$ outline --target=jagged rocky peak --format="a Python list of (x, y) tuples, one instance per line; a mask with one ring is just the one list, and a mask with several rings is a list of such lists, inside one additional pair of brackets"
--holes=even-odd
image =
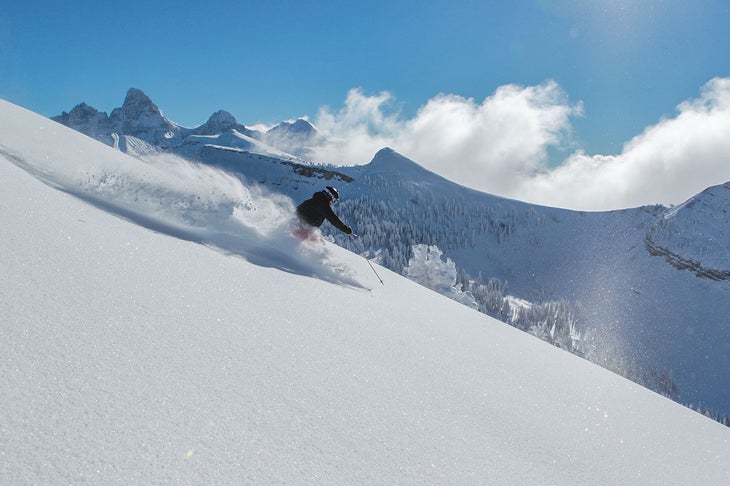
[(182, 131), (180, 127), (166, 119), (159, 109), (145, 93), (138, 89), (132, 87), (127, 93), (122, 107), (114, 109), (109, 117), (112, 130), (120, 134), (129, 135), (139, 138), (149, 143), (156, 144), (162, 147), (169, 147), (179, 143)]
[(127, 93), (122, 107), (125, 112), (131, 114), (140, 114), (146, 111), (152, 113), (161, 115), (159, 108), (155, 104), (142, 90), (135, 88), (130, 88)]
[(64, 120), (70, 123), (81, 122), (97, 118), (107, 118), (107, 114), (100, 111), (84, 102), (82, 102), (74, 107), (70, 112), (62, 112), (62, 114), (51, 118), (57, 121)]
[(98, 110), (84, 102), (82, 102), (74, 107), (70, 112), (62, 112), (62, 114), (51, 118), (53, 120), (81, 132), (93, 137), (105, 134), (109, 126), (109, 122), (107, 114)]
[(120, 120), (122, 123), (140, 120), (145, 120), (148, 126), (152, 121), (156, 121), (162, 124), (167, 121), (163, 116), (159, 109), (145, 93), (140, 90), (132, 87), (127, 93), (122, 107), (114, 109), (110, 117), (113, 121)]
[(82, 102), (74, 107), (67, 115), (73, 120), (84, 120), (96, 117), (101, 114), (106, 118), (106, 113), (100, 112), (95, 108), (91, 106), (84, 102)]
[[(312, 148), (325, 140), (306, 119), (283, 122), (264, 133), (256, 130), (250, 129), (239, 123), (231, 113), (224, 110), (219, 110), (212, 114), (205, 123), (194, 129), (184, 128), (165, 118), (156, 104), (141, 89), (129, 88), (122, 106), (114, 109), (109, 116), (84, 103), (77, 106), (69, 114), (65, 112), (52, 119), (109, 144), (117, 136), (125, 136), (134, 137), (164, 149), (170, 149), (181, 146), (189, 135), (213, 136), (229, 133), (234, 130), (243, 135), (253, 138), (284, 152), (298, 156), (306, 156)], [(235, 138), (236, 143), (240, 143), (240, 138)]]

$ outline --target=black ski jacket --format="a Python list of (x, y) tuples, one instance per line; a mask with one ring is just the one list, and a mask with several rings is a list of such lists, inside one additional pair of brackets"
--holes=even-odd
[(330, 198), (323, 190), (313, 194), (313, 197), (301, 203), (296, 209), (299, 219), (303, 222), (314, 227), (320, 227), (323, 223), (325, 219), (329, 221), (335, 227), (347, 234), (352, 234), (352, 229), (341, 221), (333, 211), (330, 205)]

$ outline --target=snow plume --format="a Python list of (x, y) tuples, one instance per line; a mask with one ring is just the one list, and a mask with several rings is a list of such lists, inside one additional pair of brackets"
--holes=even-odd
[[(730, 181), (730, 136), (730, 78), (714, 78), (702, 87), (699, 97), (679, 104), (676, 117), (664, 118), (626, 143), (620, 154), (586, 154), (573, 142), (571, 120), (584, 112), (582, 102), (571, 104), (566, 93), (555, 81), (547, 81), (535, 86), (508, 85), (499, 87), (482, 102), (452, 94), (441, 94), (428, 101), (412, 118), (406, 119), (388, 110), (395, 104), (393, 96), (385, 92), (370, 97), (357, 88), (349, 91), (344, 108), (336, 112), (326, 107), (320, 110), (314, 125), (330, 140), (314, 153), (319, 162), (365, 163), (382, 147), (388, 146), (434, 171), (458, 183), (486, 192), (545, 205), (581, 210), (607, 210), (653, 204), (677, 204), (708, 187)], [(574, 152), (555, 167), (548, 166), (548, 152), (551, 148), (570, 149)]]
[(260, 186), (243, 184), (239, 179), (215, 168), (189, 162), (174, 155), (163, 153), (150, 153), (138, 159), (130, 157), (87, 160), (75, 165), (53, 164), (52, 169), (41, 167), (36, 163), (32, 168), (37, 172), (44, 172), (44, 181), (106, 209), (143, 224), (155, 230), (191, 240), (224, 246), (227, 239), (236, 238), (242, 241), (252, 241), (281, 236), (289, 228), (294, 210), (292, 201), (284, 196), (265, 193)]
[(143, 171), (133, 169), (128, 171), (89, 170), (77, 195), (160, 232), (219, 248), (223, 251), (239, 255), (255, 263), (359, 287), (344, 268), (332, 270), (334, 263), (328, 249), (320, 243), (302, 244), (290, 235), (294, 225), (294, 204), (288, 197), (274, 193), (268, 193), (261, 186), (244, 184), (238, 179), (222, 171), (206, 166), (191, 163), (174, 156), (164, 154), (145, 158), (145, 163), (150, 167)]
[(291, 235), (296, 224), (295, 209), (291, 198), (277, 193), (269, 193), (262, 186), (242, 183), (238, 178), (214, 168), (189, 162), (171, 154), (157, 154), (144, 157), (145, 171), (135, 167), (128, 170), (88, 169), (79, 196), (161, 232), (208, 245), (242, 256), (252, 262), (355, 287), (361, 287), (350, 269), (337, 262), (334, 256), (324, 244), (318, 231), (313, 232), (311, 240), (303, 243)]
[(206, 166), (191, 163), (170, 154), (160, 154), (145, 157), (142, 170), (138, 167), (115, 168), (93, 167), (88, 169), (80, 187), (83, 194), (98, 198), (126, 209), (204, 234), (212, 232), (227, 232), (243, 237), (266, 237), (272, 235), (293, 213), (293, 205), (289, 199), (275, 194), (265, 194), (259, 186), (245, 185), (238, 179), (222, 171)]
[(258, 185), (244, 183), (236, 177), (212, 167), (191, 163), (169, 153), (146, 152), (137, 158), (126, 155), (66, 127), (0, 100), (0, 111), (6, 114), (0, 134), (0, 154), (52, 186), (90, 202), (101, 208), (161, 233), (215, 247), (222, 251), (238, 255), (254, 263), (352, 286), (360, 286), (349, 274), (347, 268), (340, 268), (326, 245), (304, 244), (290, 234), (295, 218), (294, 204), (288, 197), (267, 192)]

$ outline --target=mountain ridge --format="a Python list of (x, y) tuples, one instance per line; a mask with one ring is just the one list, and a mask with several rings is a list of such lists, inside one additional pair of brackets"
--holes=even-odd
[(299, 119), (292, 123), (283, 122), (264, 132), (249, 128), (239, 123), (230, 112), (223, 110), (215, 111), (204, 124), (193, 128), (185, 128), (167, 119), (155, 103), (142, 90), (130, 87), (121, 106), (113, 109), (110, 116), (83, 102), (77, 105), (69, 111), (50, 118), (110, 145), (113, 132), (118, 136), (132, 136), (165, 149), (173, 149), (185, 143), (185, 139), (191, 135), (215, 135), (235, 131), (269, 145), (278, 144), (283, 153), (288, 148), (300, 151), (299, 143), (316, 143), (321, 137), (313, 126), (303, 119)]

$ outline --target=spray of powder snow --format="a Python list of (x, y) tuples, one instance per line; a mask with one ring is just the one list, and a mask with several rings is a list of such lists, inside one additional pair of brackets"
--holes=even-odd
[(132, 211), (132, 219), (156, 230), (209, 245), (224, 251), (241, 256), (255, 263), (353, 286), (360, 286), (347, 266), (339, 263), (328, 247), (319, 241), (303, 243), (290, 235), (296, 223), (294, 203), (284, 195), (268, 192), (261, 186), (242, 183), (240, 179), (222, 171), (205, 165), (191, 163), (171, 154), (158, 153), (145, 155), (140, 159), (143, 170), (133, 172), (116, 168), (110, 173), (106, 170), (91, 173), (82, 187), (83, 193), (123, 211)]
[(207, 166), (191, 163), (170, 154), (147, 155), (141, 162), (127, 167), (92, 166), (87, 169), (78, 187), (80, 194), (126, 211), (155, 220), (162, 224), (186, 230), (207, 240), (217, 234), (230, 234), (246, 240), (254, 238), (266, 238), (281, 232), (290, 224), (294, 210), (291, 200), (283, 196), (265, 193), (257, 186), (244, 185), (240, 180), (226, 173)]
[(149, 153), (136, 158), (125, 156), (88, 160), (70, 165), (47, 167), (37, 160), (15, 160), (21, 165), (49, 184), (88, 201), (101, 208), (158, 232), (210, 246), (224, 252), (240, 256), (254, 263), (357, 287), (361, 287), (347, 267), (337, 263), (331, 251), (322, 243), (302, 243), (291, 235), (295, 220), (295, 208), (292, 200), (281, 194), (270, 193), (258, 185), (244, 184), (240, 179), (215, 168), (190, 162), (169, 153)]

